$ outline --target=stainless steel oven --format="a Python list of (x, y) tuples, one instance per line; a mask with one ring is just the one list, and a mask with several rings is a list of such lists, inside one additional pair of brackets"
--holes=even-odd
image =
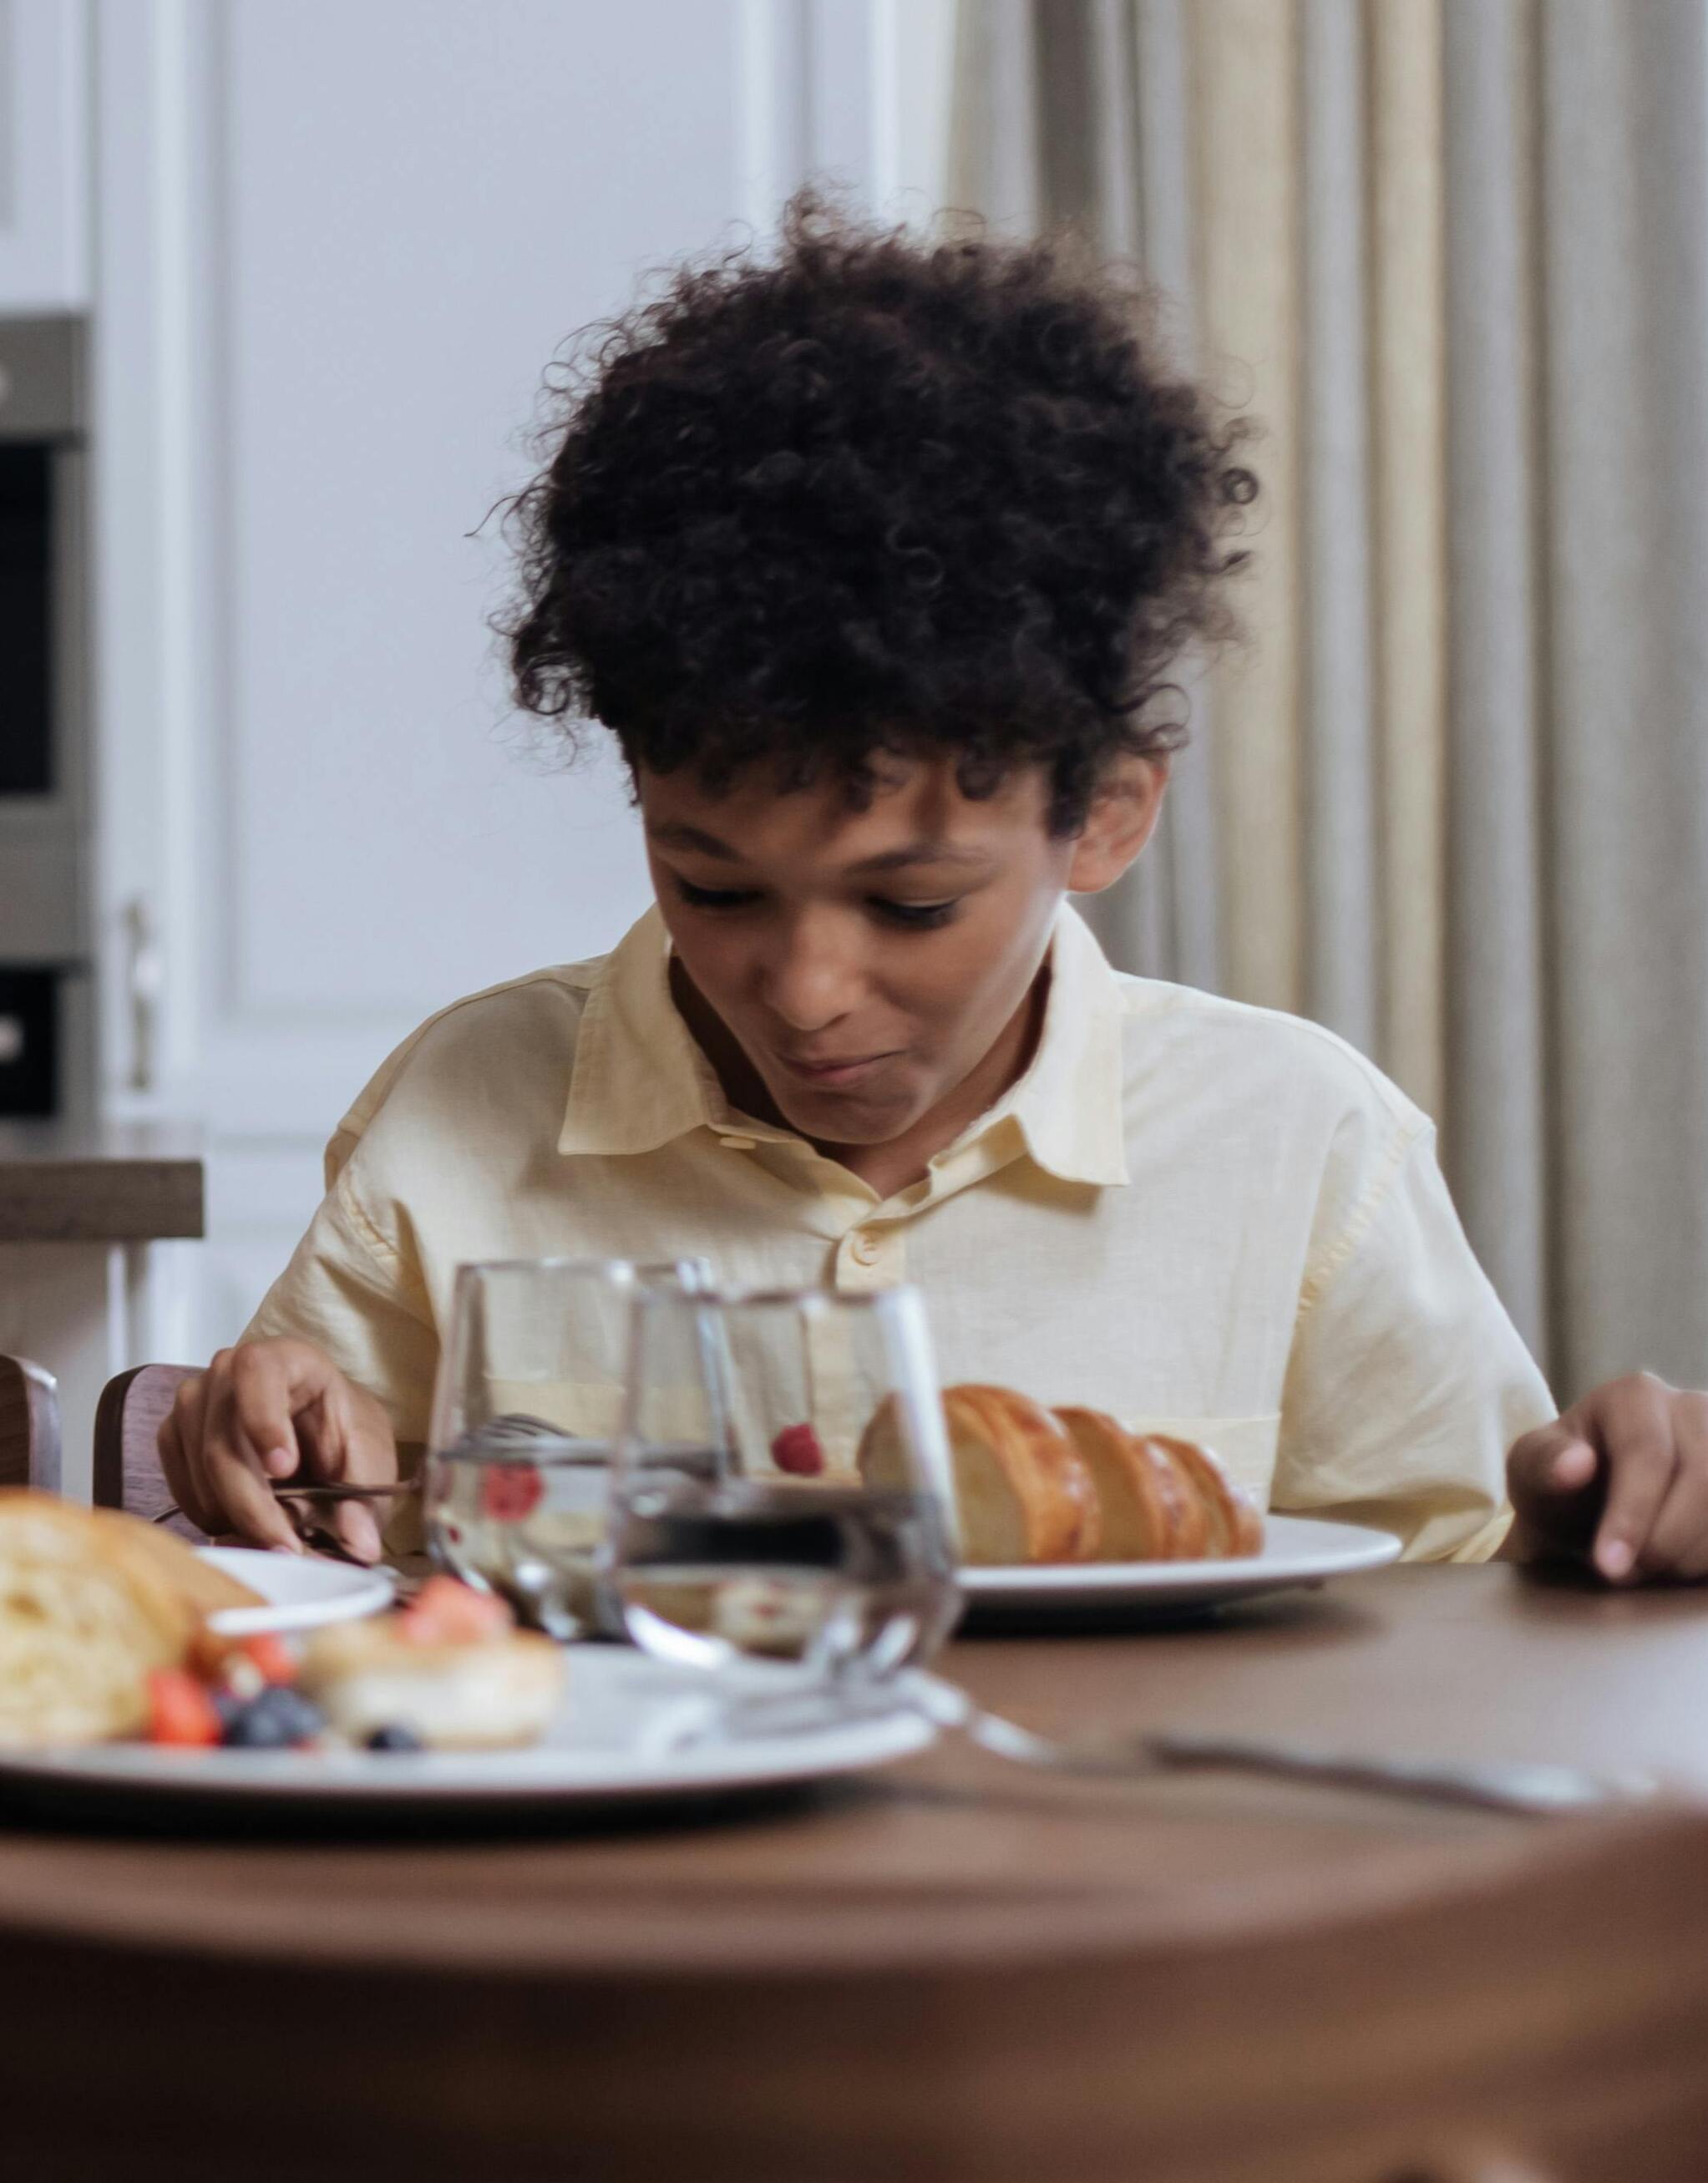
[(0, 319), (0, 1118), (79, 1118), (89, 1111), (93, 1082), (88, 876), (91, 801), (88, 761), (85, 330), (81, 319), (64, 316)]

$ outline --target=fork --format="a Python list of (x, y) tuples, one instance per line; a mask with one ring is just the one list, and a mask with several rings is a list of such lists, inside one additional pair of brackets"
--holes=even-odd
[(1064, 1742), (1048, 1738), (979, 1706), (969, 1693), (943, 1679), (916, 1670), (906, 1678), (915, 1703), (938, 1725), (958, 1728), (981, 1748), (1012, 1761), (1064, 1773), (1129, 1777), (1182, 1769), (1226, 1769), (1361, 1790), (1398, 1797), (1498, 1810), (1534, 1817), (1562, 1816), (1651, 1800), (1664, 1792), (1659, 1779), (1646, 1774), (1600, 1775), (1571, 1765), (1523, 1761), (1459, 1761), (1405, 1754), (1370, 1755), (1269, 1739), (1167, 1730), (1146, 1731), (1110, 1742)]
[[(424, 1474), (419, 1471), (412, 1477), (381, 1486), (339, 1481), (294, 1484), (288, 1480), (272, 1484), (275, 1499), (316, 1503), (389, 1499), (421, 1492)], [(520, 1452), (548, 1443), (567, 1444), (574, 1437), (548, 1421), (525, 1414), (510, 1414), (495, 1419), (480, 1430), (481, 1448), (500, 1453), (509, 1445)]]
[[(959, 1731), (981, 1749), (1009, 1762), (1062, 1774), (1118, 1780), (1149, 1779), (1177, 1770), (1228, 1770), (1364, 1791), (1404, 1799), (1477, 1808), (1533, 1817), (1561, 1817), (1633, 1805), (1661, 1796), (1665, 1785), (1647, 1774), (1598, 1775), (1573, 1766), (1527, 1762), (1460, 1762), (1407, 1755), (1372, 1756), (1271, 1740), (1161, 1730), (1101, 1741), (1054, 1740), (984, 1708), (966, 1691), (943, 1678), (913, 1669), (891, 1687), (871, 1691), (871, 1710), (904, 1708), (922, 1714), (937, 1727)], [(732, 1699), (707, 1696), (665, 1710), (657, 1730), (667, 1749), (710, 1734), (823, 1726), (849, 1716), (845, 1693), (810, 1697), (745, 1695)]]
[(295, 1486), (287, 1482), (273, 1486), (275, 1499), (313, 1503), (360, 1502), (396, 1498), (420, 1491), (419, 1477), (385, 1485), (369, 1486), (350, 1483), (325, 1483)]

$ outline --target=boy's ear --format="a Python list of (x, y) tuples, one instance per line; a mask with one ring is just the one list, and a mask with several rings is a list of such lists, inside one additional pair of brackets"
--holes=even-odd
[(1071, 892), (1095, 893), (1110, 887), (1130, 867), (1147, 844), (1157, 823), (1170, 774), (1167, 758), (1125, 756), (1116, 760), (1096, 790), (1085, 822), (1075, 840), (1066, 886)]

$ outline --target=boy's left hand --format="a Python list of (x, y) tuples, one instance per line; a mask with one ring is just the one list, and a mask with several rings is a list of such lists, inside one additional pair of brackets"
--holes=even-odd
[(1673, 1388), (1646, 1371), (1608, 1382), (1572, 1406), (1553, 1424), (1520, 1437), (1507, 1458), (1508, 1489), (1516, 1517), (1503, 1556), (1522, 1561), (1575, 1559), (1586, 1562), (1610, 1582), (1708, 1578), (1708, 1393)]

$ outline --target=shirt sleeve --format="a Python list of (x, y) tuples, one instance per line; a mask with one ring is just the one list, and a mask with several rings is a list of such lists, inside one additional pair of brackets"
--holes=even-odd
[(336, 1178), (287, 1267), (268, 1291), (242, 1337), (246, 1341), (288, 1336), (311, 1342), (325, 1352), (351, 1380), (377, 1397), (387, 1410), (400, 1445), (425, 1443), (439, 1342), (427, 1289), (404, 1240), (387, 1236), (365, 1210), (346, 1166)]
[(1272, 1503), (1278, 1510), (1364, 1522), (1399, 1534), (1408, 1559), (1483, 1560), (1496, 1550), (1511, 1519), (1505, 1495), (1505, 1455), (1514, 1440), (1556, 1414), (1545, 1382), (1468, 1245), (1438, 1164), (1433, 1127), (1420, 1119), (1404, 1130), (1304, 1286), (1286, 1376)]

